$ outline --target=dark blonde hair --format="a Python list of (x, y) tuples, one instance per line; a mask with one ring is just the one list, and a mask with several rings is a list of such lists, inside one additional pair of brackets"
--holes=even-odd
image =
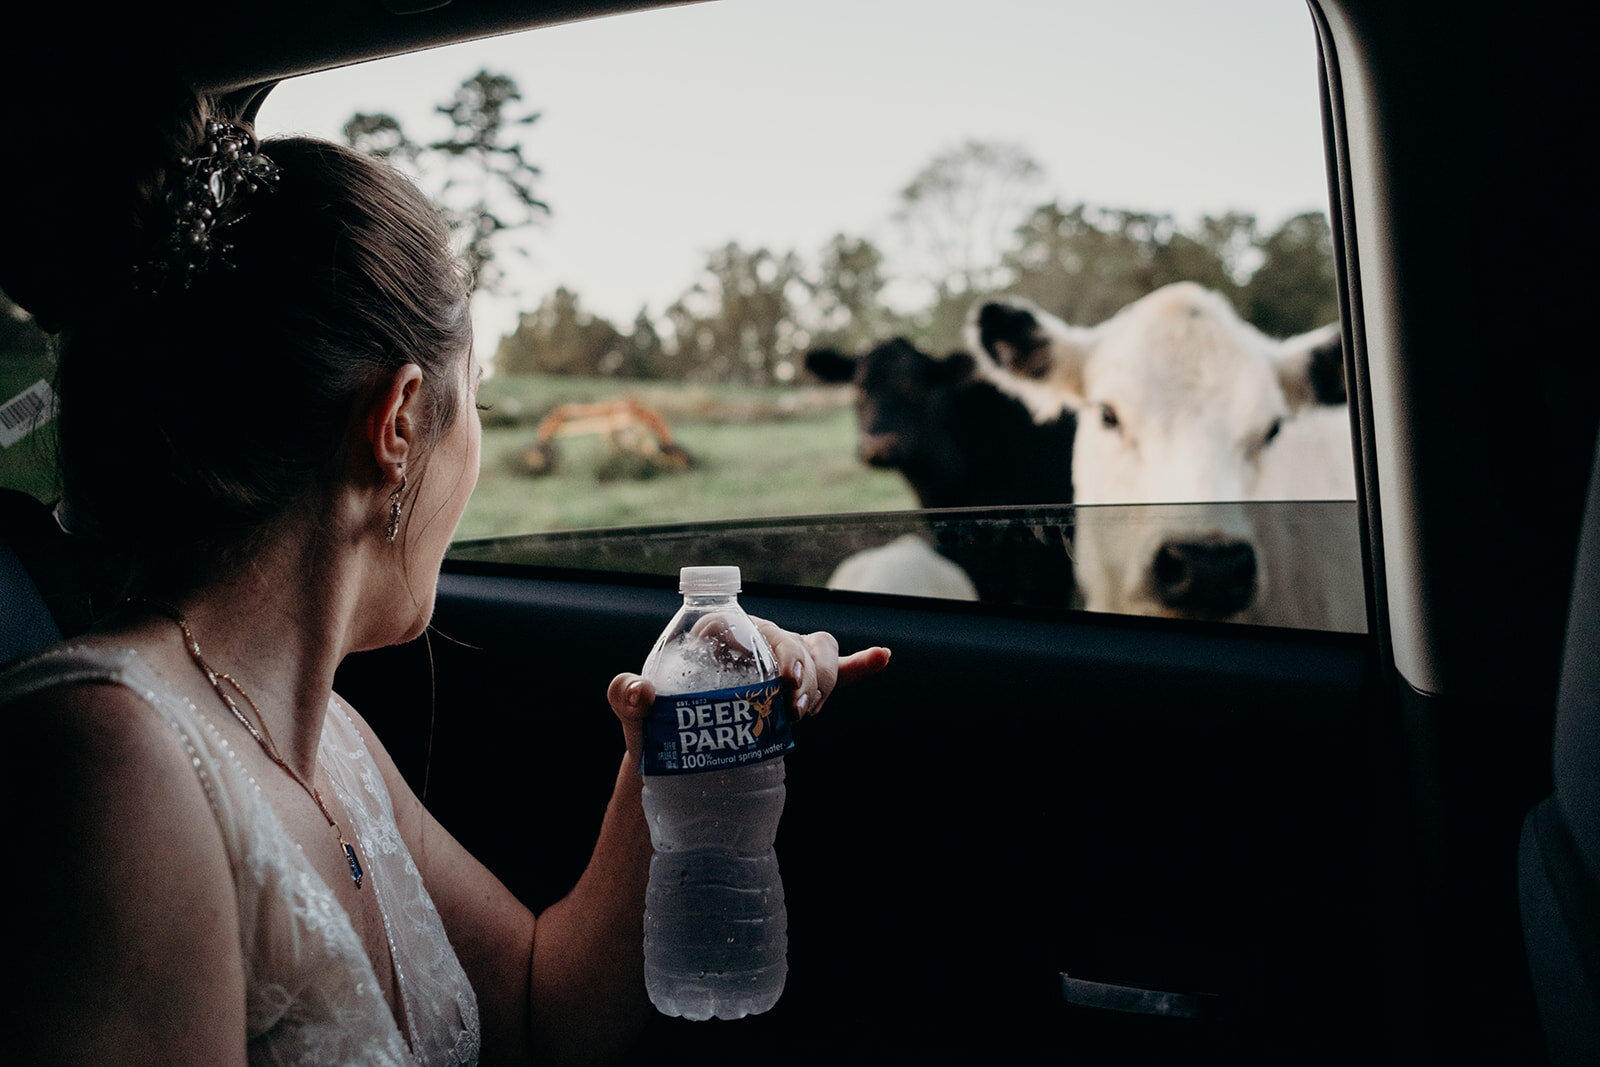
[[(282, 171), (275, 189), (250, 194), (245, 217), (227, 227), (228, 263), (208, 266), (187, 287), (169, 286), (154, 294), (135, 292), (133, 284), (114, 287), (62, 332), (60, 454), (64, 495), (72, 524), (101, 540), (140, 574), (168, 586), (197, 584), (251, 551), (269, 522), (328, 486), (357, 400), (386, 373), (414, 363), (423, 370), (422, 457), (452, 423), (463, 400), (458, 382), (471, 339), (467, 289), (439, 214), (411, 182), (388, 166), (339, 145), (306, 137), (270, 138), (260, 148)], [(170, 234), (174, 221), (159, 173), (144, 180), (136, 213), (133, 247), (149, 251)], [(198, 148), (207, 116), (201, 107), (182, 125), (169, 157), (173, 160)]]

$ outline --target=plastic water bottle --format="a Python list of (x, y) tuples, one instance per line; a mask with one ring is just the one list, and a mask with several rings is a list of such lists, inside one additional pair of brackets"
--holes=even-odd
[(644, 930), (645, 980), (651, 1002), (664, 1014), (694, 1019), (734, 1019), (768, 1010), (778, 1001), (786, 978), (787, 923), (782, 884), (773, 845), (785, 798), (784, 755), (791, 746), (790, 723), (772, 651), (737, 601), (740, 578), (738, 567), (685, 567), (679, 574), (684, 603), (658, 639), (641, 672), (656, 685), (657, 699), (645, 728), (643, 802), (653, 845)]

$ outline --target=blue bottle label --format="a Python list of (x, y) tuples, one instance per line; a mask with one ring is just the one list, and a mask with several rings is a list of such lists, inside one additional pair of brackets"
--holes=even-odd
[(761, 683), (701, 693), (658, 696), (646, 721), (641, 770), (644, 774), (677, 774), (738, 768), (781, 756), (793, 747), (791, 723), (778, 679)]

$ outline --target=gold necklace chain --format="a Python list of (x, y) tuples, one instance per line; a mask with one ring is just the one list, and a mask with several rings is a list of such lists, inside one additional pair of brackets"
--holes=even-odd
[[(215, 670), (204, 658), (186, 617), (173, 605), (147, 598), (133, 598), (128, 602), (144, 604), (171, 618), (179, 627), (184, 637), (187, 652), (227, 708), (256, 741), (268, 758), (290, 776), (313, 800), (335, 833), (347, 861), (354, 884), (359, 890), (364, 875), (354, 846), (346, 840), (339, 825), (330, 812), (314, 785), (306, 781), (282, 756), (271, 738), (260, 709), (238, 681), (229, 674)], [(252, 723), (224, 688), (224, 681), (248, 704), (259, 724)]]

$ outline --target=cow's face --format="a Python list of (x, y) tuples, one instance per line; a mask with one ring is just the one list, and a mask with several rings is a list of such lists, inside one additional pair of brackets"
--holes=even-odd
[(944, 359), (935, 359), (898, 337), (877, 347), (862, 357), (849, 357), (832, 350), (814, 350), (806, 356), (806, 367), (824, 381), (853, 382), (857, 387), (858, 453), (862, 461), (877, 467), (911, 470), (934, 462), (941, 443), (929, 432), (930, 415), (951, 389), (973, 378), (976, 366), (970, 356), (958, 353)]
[[(991, 357), (986, 372), (1044, 419), (1066, 408), (1078, 413), (1072, 470), (1078, 504), (1210, 504), (1206, 509), (1159, 507), (1113, 513), (1080, 512), (1075, 548), (1079, 582), (1091, 609), (1201, 617), (1231, 617), (1250, 607), (1269, 577), (1269, 563), (1257, 554), (1249, 512), (1236, 504), (1276, 495), (1286, 468), (1341, 462), (1341, 457), (1308, 454), (1296, 423), (1302, 410), (1321, 401), (1343, 402), (1342, 377), (1327, 370), (1338, 367), (1338, 335), (1332, 328), (1286, 342), (1269, 339), (1239, 319), (1223, 297), (1188, 283), (1157, 290), (1094, 329), (1074, 327), (1018, 304), (991, 303), (979, 308), (972, 321), (974, 347)], [(1341, 463), (1350, 467), (1348, 437)]]

